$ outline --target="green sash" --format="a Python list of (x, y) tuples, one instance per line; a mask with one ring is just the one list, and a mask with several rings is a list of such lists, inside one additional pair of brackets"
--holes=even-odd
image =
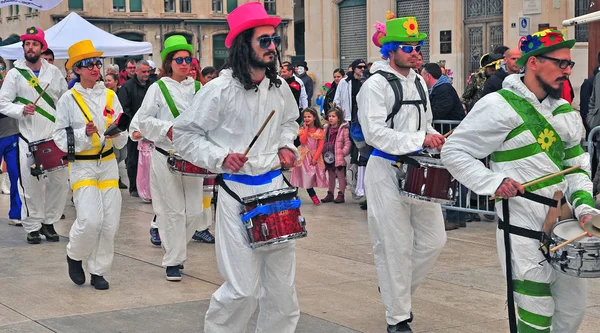
[[(166, 86), (162, 80), (158, 80), (157, 83), (161, 91), (174, 118), (177, 118), (180, 114), (180, 113), (177, 108), (172, 97), (169, 92)], [(196, 92), (201, 88), (201, 84), (199, 81), (195, 81), (195, 92)]]
[(39, 86), (37, 78), (34, 79), (29, 73), (27, 70), (19, 68), (15, 68), (29, 83), (36, 90), (38, 94), (42, 94), (42, 97), (46, 102), (49, 105), (54, 109), (56, 109), (55, 105), (51, 97)]

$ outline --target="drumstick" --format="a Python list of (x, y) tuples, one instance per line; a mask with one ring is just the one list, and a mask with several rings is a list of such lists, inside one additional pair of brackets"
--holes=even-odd
[(42, 96), (45, 92), (49, 86), (51, 84), (47, 84), (45, 88), (42, 91), (34, 102), (33, 105), (37, 105), (37, 103)]
[(553, 247), (550, 251), (552, 253), (561, 248), (567, 245), (584, 237), (588, 235), (588, 233), (589, 232), (585, 231), (584, 232), (564, 242), (557, 246)]
[(247, 155), (249, 151), (255, 143), (258, 138), (261, 134), (264, 129), (273, 116), (275, 112), (273, 109), (267, 118), (264, 122), (259, 130), (253, 139), (250, 144), (246, 149), (243, 155), (245, 156)]
[[(522, 184), (523, 188), (526, 188), (544, 181), (570, 172), (576, 170), (580, 168), (580, 165), (576, 165), (561, 171), (543, 177), (526, 183)], [(493, 196), (488, 200), (494, 200), (498, 197), (497, 196)]]
[(453, 133), (453, 131), (457, 128), (454, 128), (452, 129), (443, 135), (444, 138), (446, 138)]

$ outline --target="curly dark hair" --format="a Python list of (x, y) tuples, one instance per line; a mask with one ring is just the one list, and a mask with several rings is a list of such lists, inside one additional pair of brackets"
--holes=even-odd
[[(238, 35), (234, 40), (231, 48), (230, 49), (229, 56), (224, 68), (230, 68), (233, 72), (232, 76), (240, 81), (246, 90), (254, 89), (258, 91), (258, 86), (254, 83), (252, 81), (249, 69), (251, 64), (251, 60), (253, 56), (253, 50), (249, 42), (252, 38), (254, 34), (254, 29), (249, 29)], [(271, 88), (274, 84), (278, 89), (282, 82), (278, 77), (276, 63), (275, 61), (273, 65), (267, 66), (265, 74), (270, 81), (269, 88)]]

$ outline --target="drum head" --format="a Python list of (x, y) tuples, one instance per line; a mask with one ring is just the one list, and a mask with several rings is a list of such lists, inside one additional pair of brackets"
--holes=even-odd
[[(579, 224), (579, 221), (575, 219), (567, 219), (569, 220), (564, 220), (557, 223), (553, 230), (553, 234), (560, 239), (559, 244), (565, 241), (575, 237), (581, 234), (585, 230), (582, 230)], [(583, 243), (596, 243), (600, 242), (600, 239), (596, 237), (584, 237), (576, 242)]]
[(419, 162), (420, 165), (423, 166), (438, 168), (445, 169), (441, 161), (441, 159), (428, 156), (424, 156), (421, 155), (417, 156), (410, 156), (414, 159)]
[(598, 223), (598, 219), (594, 218), (591, 218), (593, 219), (587, 221), (584, 225), (584, 229), (589, 233), (595, 236), (596, 237), (600, 238), (600, 229), (596, 224)]

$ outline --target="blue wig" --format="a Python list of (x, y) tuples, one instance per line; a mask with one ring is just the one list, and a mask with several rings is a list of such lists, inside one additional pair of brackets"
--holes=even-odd
[(388, 59), (389, 58), (389, 54), (390, 52), (392, 53), (396, 52), (401, 44), (400, 42), (390, 42), (383, 44), (383, 45), (380, 50), (380, 52), (384, 58), (384, 59)]

